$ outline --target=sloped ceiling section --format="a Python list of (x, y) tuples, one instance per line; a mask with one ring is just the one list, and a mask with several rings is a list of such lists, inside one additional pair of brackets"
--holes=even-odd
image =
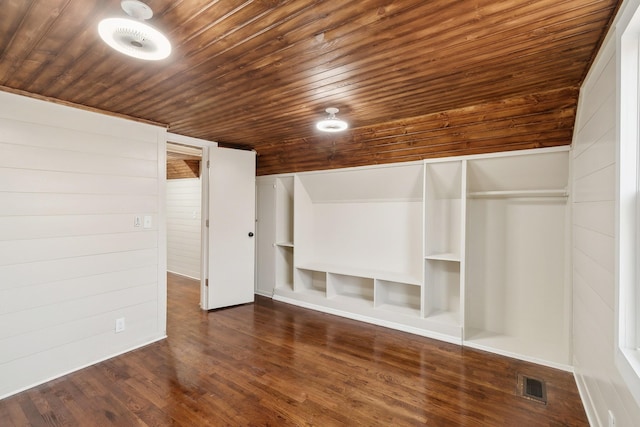
[[(579, 88), (619, 6), (620, 0), (543, 0), (535, 1), (493, 0), (365, 0), (348, 2), (312, 0), (148, 0), (155, 14), (149, 23), (167, 34), (173, 45), (172, 55), (166, 60), (145, 63), (111, 50), (98, 38), (97, 23), (105, 17), (124, 16), (119, 0), (5, 0), (0, 21), (0, 87), (167, 125), (170, 132), (257, 150), (259, 174), (276, 173), (393, 162), (434, 157), (570, 144)], [(342, 134), (323, 135), (313, 127), (328, 106), (340, 108), (339, 117), (350, 123), (350, 129)]]

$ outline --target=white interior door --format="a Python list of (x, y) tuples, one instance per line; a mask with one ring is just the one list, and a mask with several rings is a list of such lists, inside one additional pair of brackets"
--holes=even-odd
[(255, 152), (213, 147), (209, 151), (209, 208), (208, 249), (208, 309), (212, 309), (251, 302), (254, 300), (255, 217)]

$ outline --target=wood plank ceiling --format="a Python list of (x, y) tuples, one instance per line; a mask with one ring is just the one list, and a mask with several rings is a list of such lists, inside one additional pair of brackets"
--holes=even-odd
[[(167, 34), (173, 45), (172, 56), (159, 62), (145, 62), (124, 56), (105, 45), (97, 35), (97, 23), (105, 17), (124, 16), (119, 0), (4, 0), (0, 20), (0, 89), (40, 96), (167, 125), (171, 132), (253, 149), (258, 152), (258, 174), (265, 174), (413, 160), (421, 158), (571, 144), (579, 88), (618, 8), (620, 0), (547, 0), (531, 1), (499, 0), (362, 0), (356, 1), (284, 0), (147, 0), (155, 13), (149, 23)], [(340, 108), (338, 116), (350, 123), (350, 130), (340, 134), (322, 134), (313, 127), (328, 106)]]

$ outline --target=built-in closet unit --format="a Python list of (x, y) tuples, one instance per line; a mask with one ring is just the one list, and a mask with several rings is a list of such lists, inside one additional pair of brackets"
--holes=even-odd
[(568, 147), (486, 155), (470, 156), (332, 170), (258, 177), (258, 270), (256, 291), (278, 300), (397, 329), (562, 368), (570, 366), (568, 251)]

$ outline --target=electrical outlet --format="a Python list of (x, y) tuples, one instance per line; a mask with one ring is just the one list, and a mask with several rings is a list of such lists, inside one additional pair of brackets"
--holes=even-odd
[(612, 411), (610, 409), (608, 412), (608, 427), (615, 427), (616, 425), (615, 417)]
[(149, 215), (145, 215), (143, 219), (143, 228), (148, 229), (152, 228), (152, 217)]
[(116, 333), (123, 332), (125, 329), (125, 318), (123, 317), (124, 318), (119, 318), (115, 320), (115, 331)]

